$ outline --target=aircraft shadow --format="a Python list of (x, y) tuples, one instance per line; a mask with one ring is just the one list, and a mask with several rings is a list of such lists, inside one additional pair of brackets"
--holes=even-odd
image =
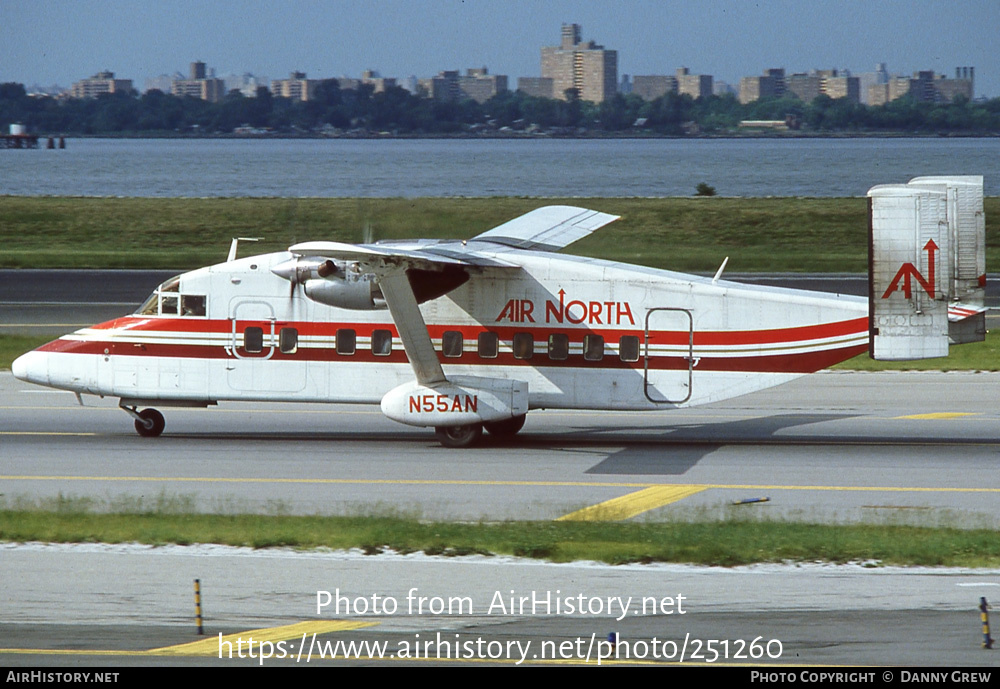
[(690, 422), (679, 421), (659, 429), (645, 425), (585, 426), (549, 432), (529, 428), (514, 438), (494, 438), (485, 433), (478, 447), (462, 450), (446, 450), (439, 447), (432, 433), (426, 429), (408, 429), (388, 431), (307, 431), (191, 432), (168, 434), (162, 438), (186, 441), (227, 440), (243, 443), (376, 443), (383, 446), (399, 446), (401, 451), (415, 443), (454, 454), (457, 462), (495, 450), (510, 450), (512, 462), (533, 460), (524, 454), (534, 451), (561, 451), (602, 456), (610, 445), (617, 448), (584, 472), (593, 475), (639, 475), (672, 476), (685, 474), (711, 453), (728, 446), (762, 447), (769, 446), (859, 447), (876, 443), (883, 446), (934, 445), (946, 446), (983, 445), (982, 437), (948, 436), (925, 437), (854, 434), (849, 431), (826, 433), (781, 433), (788, 430), (830, 421), (844, 421), (862, 417), (856, 414), (815, 414), (790, 413), (732, 421)]
[[(727, 422), (699, 423), (672, 427), (661, 433), (643, 438), (612, 454), (585, 472), (597, 475), (681, 475), (693, 468), (701, 459), (727, 445), (753, 445), (768, 444), (823, 443), (838, 444), (846, 439), (842, 436), (787, 436), (775, 437), (777, 433), (791, 428), (828, 421), (852, 418), (852, 415), (834, 414), (781, 414), (772, 416)], [(628, 429), (617, 428), (616, 433), (627, 432)]]

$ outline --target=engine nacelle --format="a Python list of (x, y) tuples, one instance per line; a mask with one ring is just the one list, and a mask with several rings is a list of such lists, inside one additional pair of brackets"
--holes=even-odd
[(308, 297), (320, 303), (335, 307), (356, 310), (368, 310), (385, 308), (385, 303), (373, 274), (359, 274), (348, 271), (326, 278), (309, 279), (303, 283), (304, 291)]
[(526, 414), (528, 410), (528, 385), (524, 381), (465, 376), (453, 376), (449, 381), (431, 387), (422, 385), (414, 381), (395, 388), (385, 395), (381, 402), (381, 409), (388, 418), (408, 425), (430, 427), (449, 427), (504, 420)]
[(299, 284), (314, 278), (321, 278), (344, 273), (346, 268), (331, 260), (321, 257), (303, 257), (297, 256), (271, 267), (271, 272), (295, 284)]

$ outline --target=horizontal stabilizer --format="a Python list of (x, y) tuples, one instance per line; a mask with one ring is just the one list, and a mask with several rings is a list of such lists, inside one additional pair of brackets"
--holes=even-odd
[(950, 322), (959, 322), (985, 313), (988, 309), (984, 306), (977, 306), (960, 303), (952, 303), (948, 309), (948, 317)]
[(590, 234), (600, 228), (616, 220), (621, 217), (582, 208), (569, 206), (548, 206), (534, 210), (475, 237), (468, 241), (484, 241), (520, 249), (547, 251), (556, 251)]

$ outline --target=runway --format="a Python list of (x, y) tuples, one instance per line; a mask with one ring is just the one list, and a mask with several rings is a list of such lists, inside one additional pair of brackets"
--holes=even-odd
[[(368, 407), (234, 404), (211, 410), (169, 410), (165, 435), (142, 440), (112, 400), (86, 400), (82, 409), (71, 395), (26, 386), (0, 373), (0, 490), (4, 504), (84, 495), (106, 508), (170, 501), (199, 510), (345, 514), (407, 513), (427, 518), (556, 520), (601, 505), (604, 518), (651, 520), (738, 510), (815, 521), (892, 521), (996, 528), (1000, 484), (996, 374), (816, 374), (782, 387), (710, 407), (663, 414), (533, 413), (516, 441), (459, 451), (442, 449), (427, 431), (399, 426)], [(685, 664), (972, 666), (986, 664), (977, 609), (980, 597), (1000, 599), (1000, 571), (801, 565), (726, 569), (667, 566), (556, 565), (503, 558), (457, 558), (247, 549), (86, 545), (75, 546), (3, 545), (0, 558), (3, 586), (4, 624), (0, 625), (0, 657), (8, 665), (91, 665), (260, 664), (261, 658), (218, 657), (217, 633), (311, 648), (303, 657), (268, 658), (265, 664), (418, 664), (596, 663), (594, 645), (613, 631), (634, 644), (618, 663), (677, 663), (686, 647)], [(495, 597), (536, 596), (653, 599), (686, 597), (686, 616), (660, 614), (562, 614), (548, 609), (487, 612)], [(429, 599), (468, 599), (473, 608), (456, 614), (345, 615), (316, 609), (318, 591), (338, 592), (351, 600), (392, 597), (401, 606), (413, 590)], [(193, 579), (202, 581), (210, 645), (193, 647)], [(399, 657), (423, 639), (425, 657)], [(733, 507), (732, 501), (761, 497), (770, 500)], [(319, 660), (314, 644), (338, 657)]]
[[(166, 409), (167, 431), (158, 439), (141, 439), (115, 401), (84, 397), (84, 408), (70, 394), (23, 384), (4, 371), (0, 375), (0, 498), (5, 505), (82, 496), (103, 510), (168, 502), (201, 511), (309, 514), (407, 514), (431, 520), (586, 519), (650, 520), (749, 514), (826, 522), (895, 522), (966, 527), (1000, 527), (1000, 411), (997, 407), (1000, 373), (821, 373), (778, 388), (707, 407), (664, 413), (533, 412), (516, 440), (464, 450), (445, 450), (428, 431), (390, 422), (374, 407), (332, 405), (224, 404), (209, 410)], [(389, 643), (393, 656), (378, 654), (378, 646), (341, 647), (335, 664), (516, 664), (518, 648), (530, 648), (522, 663), (597, 663), (593, 645), (613, 630), (634, 643), (623, 663), (676, 663), (685, 644), (687, 664), (985, 666), (993, 656), (980, 648), (979, 598), (1000, 599), (1000, 571), (883, 568), (855, 565), (766, 566), (730, 569), (659, 566), (556, 565), (502, 558), (457, 558), (192, 547), (6, 545), (0, 546), (3, 593), (0, 657), (8, 665), (261, 664), (260, 658), (218, 658), (218, 646), (193, 647), (191, 585), (199, 577), (204, 588), (207, 633), (249, 633), (272, 644), (323, 641)], [(413, 589), (429, 599), (467, 598), (475, 606), (468, 613), (341, 615), (316, 608), (317, 591), (339, 591), (354, 601), (380, 596), (403, 605)], [(532, 596), (635, 599), (627, 615), (488, 610), (495, 596)], [(643, 614), (642, 598), (686, 598), (687, 614)], [(443, 642), (480, 642), (478, 655), (442, 656)], [(400, 647), (423, 640), (435, 657), (400, 658)], [(746, 653), (752, 640), (767, 645), (776, 655)], [(268, 658), (266, 664), (303, 664), (303, 657)], [(74, 307), (53, 310), (56, 329)]]
[[(510, 443), (485, 442), (472, 450), (443, 450), (428, 430), (405, 427), (384, 418), (376, 407), (337, 405), (225, 404), (210, 410), (167, 409), (167, 430), (160, 439), (142, 439), (133, 432), (131, 419), (111, 401), (85, 397), (80, 408), (73, 395), (26, 385), (4, 372), (0, 377), (4, 401), (0, 435), (5, 449), (0, 478), (5, 495), (37, 500), (58, 495), (85, 496), (110, 507), (156, 496), (182, 499), (197, 510), (339, 514), (373, 514), (398, 511), (428, 519), (557, 519), (597, 505), (606, 505), (615, 518), (656, 519), (694, 513), (722, 514), (734, 501), (765, 497), (770, 501), (745, 507), (769, 515), (837, 521), (893, 518), (931, 523), (999, 526), (1000, 472), (995, 471), (1000, 444), (1000, 414), (993, 403), (1000, 381), (999, 374), (818, 374), (773, 390), (706, 407), (663, 413), (532, 412), (524, 430)], [(626, 497), (639, 501), (633, 512), (615, 512)]]

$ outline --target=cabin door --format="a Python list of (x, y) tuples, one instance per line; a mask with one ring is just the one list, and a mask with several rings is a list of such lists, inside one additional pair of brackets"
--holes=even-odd
[(264, 300), (243, 300), (231, 304), (230, 315), (231, 330), (227, 350), (227, 377), (231, 389), (247, 393), (252, 397), (267, 398), (270, 393), (284, 393), (301, 391), (305, 386), (306, 378), (306, 362), (297, 356), (297, 331), (295, 335), (296, 343), (289, 347), (288, 329), (277, 322), (272, 304)]
[(273, 307), (265, 301), (241, 301), (231, 305), (230, 318), (231, 330), (230, 341), (227, 349), (230, 356), (227, 365), (229, 386), (235, 390), (252, 391), (261, 389), (266, 373), (264, 366), (274, 355), (274, 340), (275, 318)]
[(644, 393), (647, 399), (655, 403), (682, 403), (691, 399), (695, 360), (693, 354), (693, 315), (688, 309), (668, 307), (652, 308), (647, 312), (645, 322), (644, 369)]

